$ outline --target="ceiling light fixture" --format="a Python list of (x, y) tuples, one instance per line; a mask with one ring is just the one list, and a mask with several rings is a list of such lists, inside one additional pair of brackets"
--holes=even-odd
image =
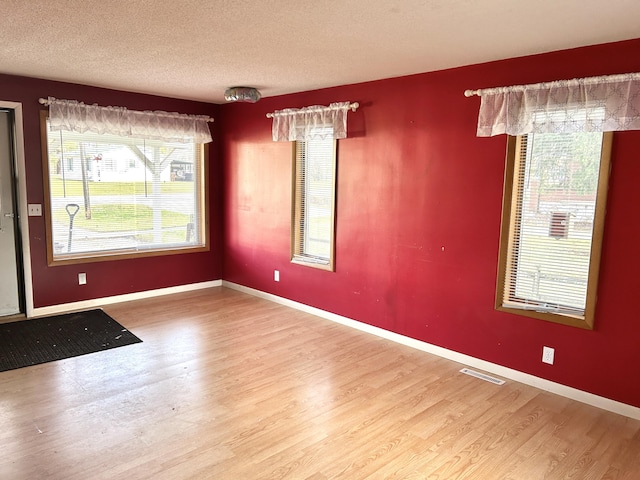
[(231, 87), (226, 90), (224, 94), (225, 100), (229, 102), (239, 102), (255, 103), (260, 100), (261, 96), (260, 92), (256, 88), (250, 87)]

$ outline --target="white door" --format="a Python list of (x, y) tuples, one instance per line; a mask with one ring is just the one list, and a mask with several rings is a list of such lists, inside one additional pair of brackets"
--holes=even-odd
[(0, 316), (4, 316), (21, 313), (20, 288), (19, 278), (22, 278), (21, 266), (18, 260), (18, 216), (16, 206), (15, 185), (15, 169), (13, 131), (13, 116), (11, 111), (5, 110), (0, 110)]

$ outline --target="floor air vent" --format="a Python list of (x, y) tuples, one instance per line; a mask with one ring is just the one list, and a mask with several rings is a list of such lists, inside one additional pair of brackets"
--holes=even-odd
[(472, 370), (467, 368), (463, 368), (459, 372), (481, 379), (497, 385), (503, 385), (506, 381)]

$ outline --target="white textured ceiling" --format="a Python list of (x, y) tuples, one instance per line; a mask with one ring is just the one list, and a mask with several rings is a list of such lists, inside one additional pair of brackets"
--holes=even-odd
[(0, 0), (0, 72), (223, 104), (223, 91), (230, 86), (253, 86), (269, 96), (430, 71), (524, 55), (640, 37), (640, 0), (232, 0)]

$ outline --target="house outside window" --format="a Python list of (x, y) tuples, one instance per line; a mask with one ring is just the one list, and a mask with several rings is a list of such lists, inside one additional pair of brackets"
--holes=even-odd
[(136, 256), (168, 254), (207, 249), (204, 144), (146, 139), (88, 132), (52, 131), (44, 111), (45, 176), (48, 256), (50, 264), (70, 263)]
[(609, 168), (609, 161), (612, 133), (534, 133), (509, 137), (508, 146), (496, 306), (500, 310), (584, 328), (593, 328), (597, 285)]

